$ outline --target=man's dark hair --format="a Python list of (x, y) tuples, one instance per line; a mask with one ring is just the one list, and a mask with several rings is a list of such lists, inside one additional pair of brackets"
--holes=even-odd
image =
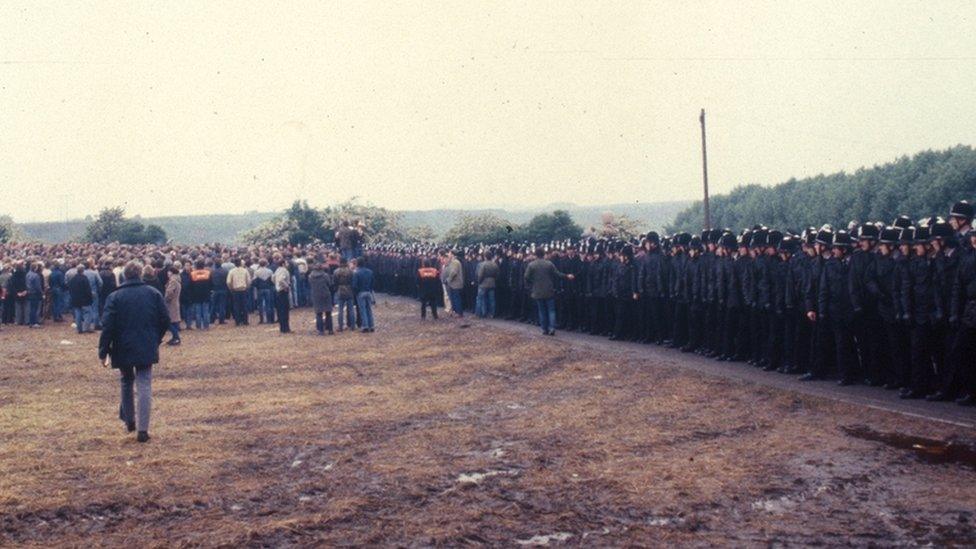
[(545, 251), (541, 248), (537, 248), (535, 251), (535, 253), (536, 257), (541, 258), (543, 258), (545, 254)]

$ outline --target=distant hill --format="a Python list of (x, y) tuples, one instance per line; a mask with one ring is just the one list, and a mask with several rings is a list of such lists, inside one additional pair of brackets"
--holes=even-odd
[[(568, 211), (577, 223), (585, 227), (599, 224), (602, 213), (609, 212), (627, 216), (639, 222), (647, 229), (661, 230), (664, 226), (673, 222), (677, 213), (689, 207), (691, 201), (675, 201), (651, 203), (615, 204), (599, 206), (580, 206), (563, 203), (534, 208), (513, 210), (501, 209), (470, 209), (407, 210), (399, 212), (405, 226), (429, 225), (438, 235), (446, 232), (461, 215), (469, 214), (490, 213), (517, 224), (525, 223), (535, 215), (561, 209)], [(142, 223), (160, 225), (172, 240), (179, 243), (196, 244), (211, 242), (236, 243), (238, 235), (243, 231), (254, 227), (274, 217), (276, 212), (250, 212), (242, 214), (227, 214), (138, 218)], [(89, 220), (72, 220), (65, 222), (42, 222), (18, 224), (28, 238), (46, 242), (60, 242), (81, 239)]]

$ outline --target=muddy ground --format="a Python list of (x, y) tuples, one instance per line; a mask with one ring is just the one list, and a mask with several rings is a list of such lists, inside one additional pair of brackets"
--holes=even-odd
[(67, 325), (35, 330), (4, 327), (0, 341), (0, 545), (278, 546), (301, 545), (677, 545), (888, 545), (976, 543), (976, 468), (966, 453), (976, 434), (968, 429), (744, 382), (703, 375), (680, 366), (681, 354), (668, 361), (582, 347), (496, 325), (420, 322), (412, 306), (380, 299), (377, 333), (315, 337), (307, 311), (294, 315), (295, 334), (284, 336), (264, 325), (186, 333), (182, 348), (165, 348), (154, 378), (155, 405), (150, 444), (137, 444), (117, 419), (116, 374), (100, 367), (95, 356), (95, 335), (76, 336)]

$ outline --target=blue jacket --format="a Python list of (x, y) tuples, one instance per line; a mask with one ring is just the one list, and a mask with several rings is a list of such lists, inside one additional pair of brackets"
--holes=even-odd
[(111, 356), (113, 367), (128, 366), (146, 366), (157, 363), (159, 359), (158, 347), (171, 323), (163, 297), (159, 291), (139, 280), (125, 282), (114, 292), (107, 297), (101, 322), (103, 327), (99, 342), (99, 357), (102, 361), (107, 356)]
[(352, 284), (354, 292), (358, 294), (362, 292), (373, 292), (373, 283), (374, 277), (371, 269), (364, 267), (358, 267), (353, 275)]
[(65, 277), (64, 271), (61, 268), (57, 267), (52, 269), (51, 273), (49, 277), (49, 284), (52, 290), (63, 290), (66, 288)]
[(38, 299), (43, 296), (43, 279), (41, 275), (34, 271), (29, 271), (26, 276), (26, 286), (27, 284), (28, 297)]

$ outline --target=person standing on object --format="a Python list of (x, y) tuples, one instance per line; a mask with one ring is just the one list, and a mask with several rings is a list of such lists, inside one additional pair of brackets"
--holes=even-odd
[(290, 303), (291, 275), (284, 260), (280, 255), (276, 255), (273, 260), (277, 266), (273, 276), (273, 282), (276, 295), (276, 305), (280, 333), (290, 333), (289, 317)]
[(536, 301), (540, 325), (544, 335), (555, 336), (556, 316), (554, 294), (555, 283), (557, 278), (575, 279), (573, 275), (567, 275), (559, 271), (552, 262), (544, 258), (544, 251), (541, 247), (535, 250), (536, 258), (525, 268), (524, 281), (530, 292), (530, 297)]
[[(145, 284), (141, 278), (143, 267), (138, 261), (130, 261), (124, 268), (125, 281), (116, 291), (109, 295), (104, 307), (98, 353), (99, 359), (104, 362), (109, 358), (113, 368), (119, 369), (121, 376), (121, 391), (120, 418), (126, 425), (128, 432), (138, 431), (137, 440), (141, 443), (149, 440), (148, 432), (151, 408), (151, 367), (159, 361), (158, 347), (171, 323), (163, 297), (156, 289)], [(137, 411), (133, 392), (134, 387), (138, 395), (138, 409)]]

